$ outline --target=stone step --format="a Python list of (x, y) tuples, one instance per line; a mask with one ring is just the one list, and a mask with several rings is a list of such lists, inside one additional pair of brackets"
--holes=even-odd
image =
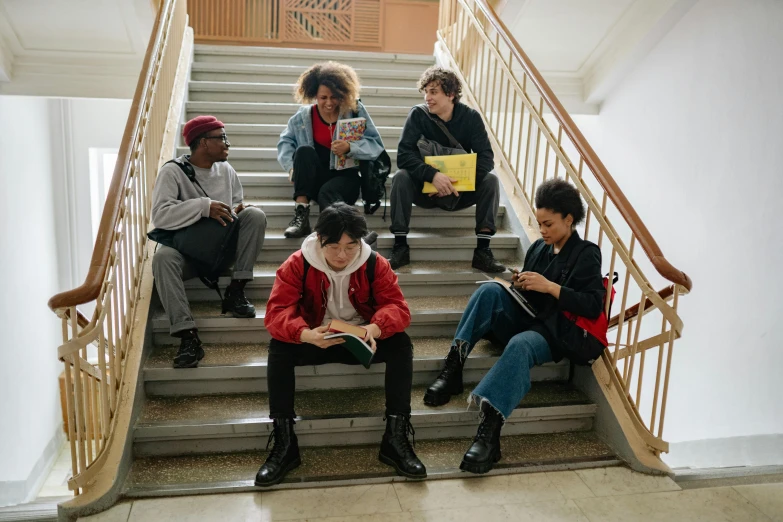
[[(300, 105), (295, 103), (208, 102), (200, 101), (189, 101), (186, 105), (186, 120), (199, 115), (213, 115), (225, 123), (274, 124), (287, 124), (288, 119), (299, 109)], [(376, 126), (403, 126), (411, 107), (395, 106), (365, 105)]]
[[(441, 209), (429, 209), (413, 206), (411, 222), (419, 229), (423, 230), (458, 229), (475, 229), (475, 206), (452, 212), (445, 211)], [(292, 198), (293, 191), (289, 183), (289, 198), (283, 199), (258, 199), (245, 194), (245, 202), (261, 208), (266, 214), (268, 227), (274, 229), (285, 229), (294, 216), (294, 204)], [(388, 197), (372, 215), (365, 215), (369, 229), (379, 231), (388, 229), (391, 223), (390, 214), (391, 210)], [(315, 202), (311, 204), (310, 216), (311, 226), (314, 227), (320, 214), (320, 208)], [(500, 207), (496, 219), (496, 225), (499, 229), (504, 225), (505, 207)], [(360, 212), (364, 215), (364, 207), (360, 200), (356, 205)], [(386, 213), (386, 217), (384, 222), (384, 209)]]
[[(229, 154), (229, 161), (233, 168), (239, 172), (250, 171), (280, 171), (282, 167), (278, 161), (277, 156), (277, 149), (274, 147), (241, 147), (231, 146)], [(396, 171), (396, 165), (397, 149), (386, 149), (392, 161), (392, 169)], [(189, 147), (179, 146), (176, 153), (178, 156), (191, 153)]]
[[(264, 325), (266, 300), (255, 300), (256, 318), (236, 318), (220, 314), (220, 303), (201, 301), (191, 303), (191, 311), (199, 331), (199, 336), (204, 343), (254, 343), (267, 342), (271, 339)], [(470, 296), (431, 297), (406, 297), (411, 312), (412, 320), (410, 327), (406, 331), (411, 337), (440, 336), (452, 336)], [(152, 313), (153, 340), (156, 345), (165, 345), (178, 344), (178, 339), (169, 336), (169, 321), (161, 307)]]
[[(196, 62), (192, 63), (191, 79), (195, 81), (257, 82), (269, 82), (294, 84), (300, 76), (312, 63), (305, 65), (278, 65), (216, 62), (212, 61)], [(424, 67), (408, 70), (384, 69), (379, 67), (384, 64), (378, 64), (377, 68), (365, 68), (355, 69), (362, 84), (395, 87), (415, 87)]]
[[(268, 343), (250, 344), (217, 344), (204, 346), (206, 355), (197, 368), (189, 369), (176, 369), (172, 367), (172, 361), (177, 350), (177, 346), (162, 346), (157, 348), (145, 363), (144, 372), (145, 390), (148, 397), (165, 396), (190, 396), (228, 394), (262, 393), (267, 391), (267, 371)], [(362, 366), (338, 364), (329, 364), (317, 366), (296, 367), (296, 384), (298, 390), (380, 387), (384, 384), (385, 363), (381, 363), (366, 369)], [(443, 360), (451, 343), (451, 338), (414, 338), (413, 385), (429, 385), (439, 374), (443, 366)], [(495, 362), (502, 351), (487, 341), (480, 341), (474, 348), (463, 369), (463, 378), (466, 383), (477, 383)], [(569, 364), (565, 361), (534, 367), (530, 375), (533, 381), (560, 381), (568, 379)]]
[(411, 71), (421, 71), (434, 64), (434, 58), (430, 55), (397, 54), (351, 51), (342, 51), (311, 49), (275, 48), (265, 47), (206, 45), (200, 44), (195, 46), (194, 55), (194, 63), (250, 64), (279, 65), (292, 65), (308, 67), (319, 62), (331, 60), (347, 64), (357, 69), (377, 69)]
[[(125, 486), (125, 497), (148, 497), (248, 491), (260, 491), (253, 484), (255, 475), (267, 456), (265, 451), (192, 456), (135, 458)], [(602, 442), (593, 431), (522, 435), (505, 435), (501, 437), (502, 458), (489, 474), (493, 475), (613, 466), (622, 463), (607, 445)], [(306, 447), (302, 449), (302, 465), (288, 474), (283, 483), (263, 490), (344, 485), (360, 485), (407, 480), (396, 475), (393, 469), (378, 461), (378, 444), (356, 446)], [(416, 443), (416, 452), (427, 468), (428, 480), (448, 478), (471, 478), (480, 476), (459, 471), (459, 463), (472, 442), (472, 436), (457, 439), (425, 440)]]
[[(134, 430), (134, 454), (138, 456), (166, 456), (258, 450), (264, 448), (273, 425), (269, 415), (268, 393), (187, 397), (163, 397), (148, 399)], [(303, 391), (296, 394), (297, 427), (296, 431), (300, 446), (323, 446), (371, 444), (381, 439), (384, 429), (385, 392), (382, 387), (370, 388), (338, 389)], [(596, 407), (585, 395), (566, 382), (536, 382), (517, 408), (506, 420), (503, 431), (506, 435), (590, 430)], [(437, 407), (428, 407), (423, 402), (426, 386), (416, 386), (411, 390), (412, 422), (419, 440), (465, 437), (474, 434), (479, 420), (479, 409), (466, 410), (470, 389), (452, 398), (451, 403)]]
[[(189, 101), (253, 102), (272, 102), (289, 103), (294, 101), (293, 91), (296, 86), (292, 83), (271, 83), (270, 79), (262, 82), (197, 81), (191, 80), (189, 84)], [(360, 98), (364, 104), (375, 105), (404, 106), (409, 108), (414, 105), (422, 102), (423, 96), (413, 84), (405, 87), (391, 87), (372, 85), (363, 85), (361, 89)]]
[[(397, 271), (399, 283), (406, 297), (448, 296), (470, 296), (477, 288), (477, 281), (487, 279), (488, 275), (471, 267), (469, 262), (420, 262), (405, 266)], [(279, 263), (257, 263), (254, 269), (254, 279), (245, 286), (245, 292), (249, 299), (267, 299), (275, 280), (275, 273)], [(188, 298), (191, 302), (202, 301), (215, 301), (218, 297), (215, 291), (206, 287), (197, 278), (185, 282)], [(227, 272), (220, 280), (221, 289), (230, 283), (230, 276)], [(508, 279), (512, 276), (510, 271), (493, 275)]]
[[(279, 166), (276, 172), (239, 172), (238, 174), (243, 187), (243, 191), (246, 198), (284, 199), (288, 200), (292, 197), (293, 185), (289, 180), (287, 173), (282, 172)], [(391, 186), (391, 180), (394, 175), (393, 171), (387, 180), (387, 195), (390, 194)]]
[[(286, 124), (227, 124), (225, 129), (232, 147), (265, 147), (276, 148), (280, 135), (286, 129)], [(377, 128), (385, 145), (391, 148), (396, 148), (398, 142), (402, 131), (402, 127), (394, 126), (382, 126)], [(185, 145), (180, 141), (180, 146)]]

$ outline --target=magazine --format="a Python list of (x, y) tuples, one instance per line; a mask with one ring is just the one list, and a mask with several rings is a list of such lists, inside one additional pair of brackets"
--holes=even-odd
[[(362, 138), (366, 128), (366, 118), (351, 118), (337, 121), (337, 134), (336, 139), (349, 142), (358, 140)], [(358, 161), (353, 158), (348, 157), (347, 155), (336, 155), (335, 169), (340, 170), (358, 167), (359, 165)]]
[[(475, 191), (477, 155), (475, 152), (470, 154), (460, 154), (441, 156), (427, 156), (423, 159), (425, 163), (434, 167), (440, 172), (452, 178), (458, 180), (453, 184), (454, 188), (460, 192), (466, 192)], [(437, 189), (430, 182), (425, 182), (421, 193), (437, 193)]]

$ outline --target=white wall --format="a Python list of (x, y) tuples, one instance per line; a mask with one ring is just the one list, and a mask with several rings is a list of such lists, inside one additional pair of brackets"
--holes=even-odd
[(24, 484), (61, 424), (58, 383), (61, 366), (57, 359), (56, 350), (61, 341), (60, 322), (47, 306), (47, 300), (59, 290), (52, 181), (53, 163), (58, 160), (51, 153), (50, 132), (50, 102), (42, 98), (0, 96), (0, 179), (2, 183), (0, 194), (0, 273), (3, 281), (0, 296), (0, 316), (2, 324), (2, 341), (0, 347), (0, 485), (12, 488), (0, 490), (0, 494), (19, 491), (18, 484)]
[[(700, 0), (608, 98), (594, 122), (589, 117), (576, 120), (671, 261), (694, 279), (694, 291), (681, 299), (681, 313), (685, 324), (684, 337), (676, 343), (664, 437), (673, 442), (735, 437), (752, 446), (744, 436), (783, 433), (783, 403), (780, 398), (783, 349), (779, 327), (783, 310), (783, 243), (777, 219), (783, 202), (783, 175), (781, 171), (783, 134), (783, 3), (778, 0)], [(764, 459), (737, 456), (721, 460), (717, 454), (713, 462), (700, 461), (699, 465), (739, 465)], [(783, 464), (783, 447), (767, 453), (767, 464)], [(691, 465), (687, 455), (677, 454), (677, 444), (671, 446), (677, 465)]]

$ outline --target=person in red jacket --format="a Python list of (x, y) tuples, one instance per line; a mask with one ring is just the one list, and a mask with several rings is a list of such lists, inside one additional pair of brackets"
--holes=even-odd
[[(333, 319), (366, 327), (366, 341), (375, 352), (372, 364), (385, 362), (386, 429), (382, 438), (379, 460), (395, 468), (398, 474), (413, 479), (426, 478), (426, 469), (416, 455), (407, 436), (414, 430), (410, 424), (413, 346), (405, 330), (412, 319), (395, 274), (386, 259), (376, 255), (362, 239), (367, 233), (366, 220), (353, 206), (338, 202), (321, 211), (313, 233), (306, 237), (300, 250), (291, 255), (279, 268), (266, 310), (265, 325), (272, 338), (269, 348), (267, 381), (273, 432), (274, 446), (256, 476), (255, 485), (265, 487), (279, 483), (287, 473), (302, 464), (294, 427), (295, 366), (335, 363), (358, 364), (358, 360), (336, 339), (328, 339), (328, 323)], [(367, 271), (372, 262), (374, 256), (374, 276), (371, 284)]]

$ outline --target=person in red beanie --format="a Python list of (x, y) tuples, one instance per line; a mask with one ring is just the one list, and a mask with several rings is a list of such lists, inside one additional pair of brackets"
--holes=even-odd
[[(236, 257), (231, 282), (224, 295), (222, 313), (231, 312), (234, 317), (249, 318), (255, 317), (255, 309), (243, 292), (247, 282), (253, 279), (253, 266), (263, 246), (267, 222), (265, 214), (261, 209), (243, 204), (243, 189), (236, 172), (227, 161), (230, 145), (222, 123), (213, 116), (199, 116), (187, 122), (183, 129), (183, 137), (191, 152), (163, 165), (160, 170), (153, 191), (152, 220), (156, 228), (175, 231), (191, 225), (204, 218), (214, 219), (223, 224), (235, 220), (239, 222)], [(197, 276), (196, 270), (180, 252), (173, 248), (159, 244), (153, 259), (153, 272), (157, 290), (170, 322), (170, 335), (181, 338), (179, 350), (174, 360), (174, 368), (194, 368), (205, 355), (190, 308), (183, 281)], [(193, 182), (185, 172), (191, 168), (194, 175)]]

